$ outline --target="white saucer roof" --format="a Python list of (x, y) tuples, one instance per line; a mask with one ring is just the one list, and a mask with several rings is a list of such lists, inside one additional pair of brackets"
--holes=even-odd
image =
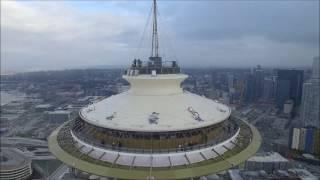
[[(80, 111), (80, 116), (89, 123), (101, 127), (118, 130), (128, 131), (151, 132), (158, 132), (177, 131), (193, 129), (209, 126), (226, 120), (230, 116), (231, 112), (230, 108), (225, 105), (203, 97), (187, 92), (182, 91), (179, 84), (188, 76), (181, 74), (174, 74), (170, 75), (159, 75), (155, 77), (148, 75), (141, 75), (134, 77), (123, 77), (130, 82), (131, 86), (129, 91), (107, 98), (86, 107)], [(164, 93), (160, 89), (165, 89)], [(195, 118), (196, 113), (199, 118)], [(140, 86), (144, 86), (140, 90)]]

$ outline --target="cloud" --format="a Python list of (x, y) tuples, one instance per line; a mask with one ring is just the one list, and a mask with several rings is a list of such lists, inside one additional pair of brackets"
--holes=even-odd
[[(242, 1), (238, 2), (230, 1), (211, 1), (204, 3), (197, 3), (192, 1), (187, 4), (182, 11), (188, 11), (193, 13), (184, 14), (180, 13), (176, 20), (178, 22), (171, 25), (176, 25), (176, 29), (180, 34), (186, 38), (214, 40), (217, 39), (231, 39), (240, 38), (244, 36), (262, 36), (280, 42), (301, 42), (319, 44), (319, 1)], [(202, 18), (202, 22), (198, 20)]]
[[(248, 37), (244, 37), (235, 39), (221, 39), (213, 41), (185, 41), (181, 47), (177, 50), (180, 55), (179, 59), (183, 59), (186, 66), (215, 67), (252, 67), (259, 64), (265, 67), (289, 67), (293, 68), (298, 67), (310, 66), (314, 53), (318, 51), (317, 47), (311, 48), (308, 46), (301, 46), (300, 44), (290, 43), (279, 43), (260, 36), (252, 36)], [(186, 47), (189, 50), (187, 54), (183, 52)]]
[[(69, 68), (83, 66), (115, 63), (118, 58), (114, 58), (116, 54), (121, 52), (127, 45), (122, 37), (136, 37), (140, 30), (136, 28), (144, 23), (141, 16), (137, 14), (125, 15), (121, 15), (109, 12), (96, 12), (84, 13), (62, 3), (56, 4), (52, 2), (48, 2), (24, 3), (12, 1), (2, 2), (3, 13), (1, 19), (2, 70), (11, 69), (24, 70)], [(119, 57), (124, 56), (119, 53)]]
[[(280, 2), (270, 1), (242, 1), (238, 2), (210, 1), (159, 1), (160, 17), (160, 51), (166, 58), (173, 59), (177, 56), (181, 65), (188, 66), (253, 66), (257, 64), (265, 65), (300, 66), (311, 65), (312, 57), (319, 56), (319, 1), (302, 2), (298, 1), (284, 1)], [(59, 2), (51, 1), (42, 2), (32, 1), (1, 1), (1, 71), (23, 71), (43, 69), (58, 69), (105, 65), (126, 65), (137, 55), (147, 58), (150, 52), (151, 25), (146, 31), (147, 36), (143, 39), (140, 51), (136, 51), (151, 7), (151, 2), (141, 1), (136, 2), (122, 1), (63, 1)]]

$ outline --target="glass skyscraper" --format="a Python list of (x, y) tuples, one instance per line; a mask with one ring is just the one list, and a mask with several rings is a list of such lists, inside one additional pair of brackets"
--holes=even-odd
[(312, 75), (311, 79), (303, 84), (303, 90), (302, 103), (301, 110), (302, 110), (301, 114), (302, 120), (305, 126), (311, 126), (315, 127), (320, 128), (320, 98), (320, 62), (319, 57), (318, 57), (314, 59), (313, 66)]
[(279, 108), (282, 109), (284, 104), (287, 100), (293, 100), (294, 104), (294, 106), (299, 106), (301, 102), (303, 77), (303, 71), (301, 70), (278, 70), (277, 73), (277, 78), (276, 99), (276, 103)]

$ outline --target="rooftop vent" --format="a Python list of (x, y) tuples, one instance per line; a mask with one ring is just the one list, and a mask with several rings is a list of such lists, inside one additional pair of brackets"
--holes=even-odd
[(152, 124), (158, 124), (159, 116), (158, 118), (159, 113), (155, 112), (153, 112), (149, 117), (149, 123)]
[(228, 111), (225, 110), (220, 108), (217, 108), (217, 110), (224, 113)]
[(198, 112), (193, 109), (192, 107), (188, 107), (188, 111), (191, 113), (193, 118), (198, 121), (203, 121), (203, 118), (202, 120)]
[(113, 120), (116, 116), (116, 112), (115, 112), (111, 115), (106, 117), (107, 120)]

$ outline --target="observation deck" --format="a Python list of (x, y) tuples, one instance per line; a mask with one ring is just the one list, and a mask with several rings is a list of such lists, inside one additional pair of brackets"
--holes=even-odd
[(218, 144), (195, 147), (186, 151), (178, 150), (173, 153), (157, 153), (125, 152), (117, 150), (112, 150), (102, 149), (94, 145), (89, 144), (74, 138), (71, 132), (71, 123), (67, 122), (52, 133), (49, 138), (49, 148), (54, 155), (68, 165), (83, 171), (101, 176), (125, 179), (175, 179), (194, 178), (219, 172), (233, 167), (241, 163), (253, 155), (259, 149), (261, 142), (261, 138), (259, 132), (251, 125), (239, 119), (235, 119), (239, 125), (239, 131), (228, 140)]
[(125, 74), (129, 76), (134, 76), (142, 74), (146, 75), (169, 74), (177, 74), (181, 73), (181, 70), (176, 61), (162, 61), (162, 58), (160, 57), (150, 57), (148, 61), (142, 61), (139, 59), (134, 59), (131, 66), (128, 70), (125, 71)]

